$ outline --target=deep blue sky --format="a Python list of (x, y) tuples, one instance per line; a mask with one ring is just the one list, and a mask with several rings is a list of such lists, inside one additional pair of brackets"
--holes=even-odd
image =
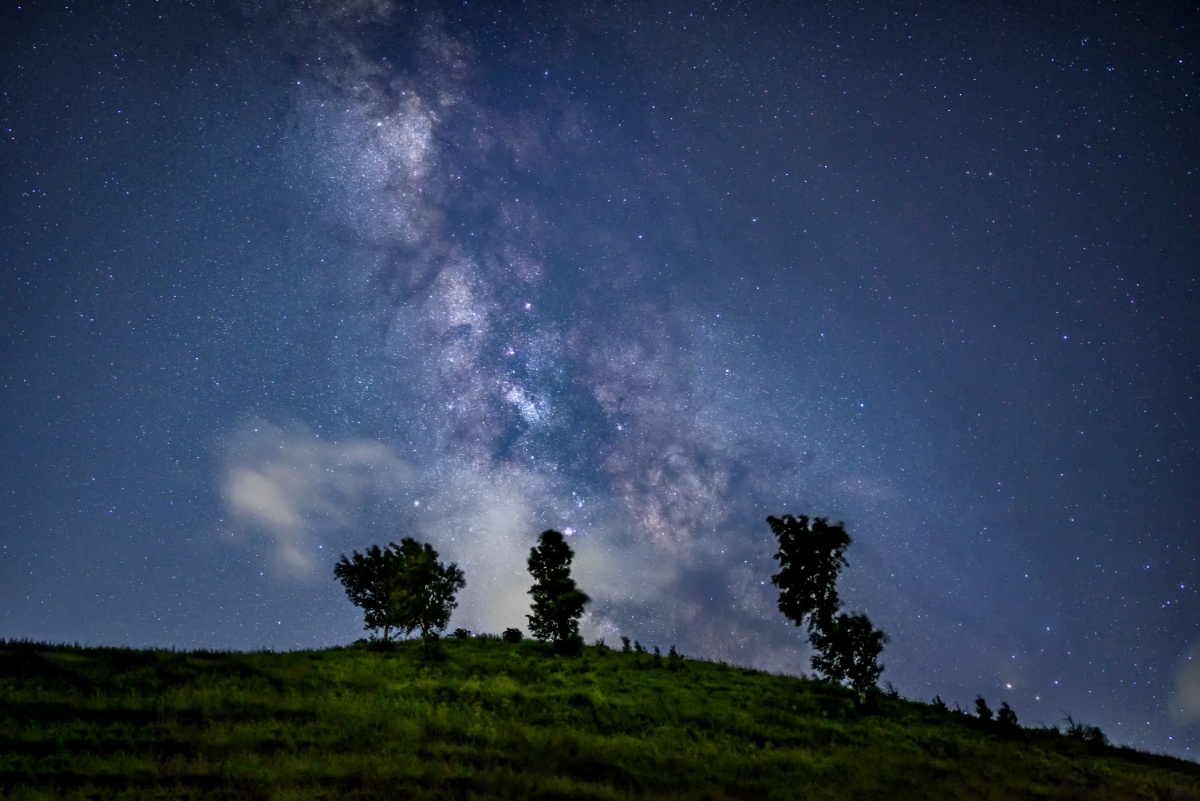
[(1064, 709), (1120, 742), (1195, 758), (1200, 745), (1200, 369), (1198, 25), (1195, 8), (1148, 12), (1132, 4), (877, 4), (865, 12), (834, 3), (774, 12), (736, 4), (393, 5), (385, 2), (130, 4), (118, 11), (33, 3), (9, 11), (0, 43), (0, 331), (0, 636), (138, 646), (293, 648), (340, 644), (362, 636), (361, 619), (331, 577), (338, 553), (414, 534), (464, 566), (469, 584), (452, 625), (492, 631), (524, 623), (527, 550), (544, 527), (570, 529), (580, 583), (595, 598), (585, 631), (788, 672), (807, 671), (806, 645), (774, 608), (767, 514), (806, 513), (844, 520), (853, 538), (842, 596), (891, 634), (884, 677), (912, 698), (1009, 700), (1024, 723), (1058, 723)]

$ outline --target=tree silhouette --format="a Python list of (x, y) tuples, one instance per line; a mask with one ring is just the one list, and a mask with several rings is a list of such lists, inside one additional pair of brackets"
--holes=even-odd
[(446, 564), (439, 562), (437, 552), (428, 544), (406, 537), (399, 544), (391, 543), (385, 550), (374, 544), (363, 553), (355, 551), (349, 558), (343, 554), (334, 569), (334, 575), (343, 585), (352, 603), (364, 610), (365, 628), (369, 630), (383, 629), (383, 642), (388, 642), (393, 628), (404, 631), (406, 635), (419, 629), (422, 638), (427, 640), (445, 628), (456, 605), (455, 594), (466, 585), (462, 570), (454, 563)]
[(993, 713), (986, 701), (982, 696), (977, 696), (975, 702), (977, 718), (984, 722), (990, 722), (993, 718)]
[(883, 631), (876, 629), (865, 614), (843, 614), (824, 620), (810, 630), (810, 640), (815, 650), (811, 660), (811, 666), (832, 681), (849, 684), (858, 693), (860, 702), (865, 700), (868, 691), (875, 686), (884, 668), (878, 659), (888, 638)]
[(1018, 719), (1016, 713), (1007, 702), (1002, 702), (997, 715), (997, 723), (1001, 730), (1010, 733), (1015, 732), (1018, 728)]
[(825, 518), (782, 516), (768, 517), (767, 521), (780, 546), (774, 556), (779, 563), (781, 571), (771, 577), (772, 584), (779, 588), (778, 609), (796, 626), (807, 624), (810, 642), (816, 650), (811, 659), (812, 667), (830, 680), (848, 684), (858, 692), (860, 703), (866, 699), (867, 692), (876, 685), (884, 666), (877, 661), (888, 638), (884, 632), (875, 628), (865, 614), (839, 614), (840, 600), (835, 586), (841, 569), (848, 564), (843, 554), (851, 541), (842, 523), (830, 525)]
[(785, 515), (781, 517), (768, 517), (767, 521), (780, 546), (774, 556), (779, 563), (781, 571), (771, 577), (772, 584), (779, 588), (778, 609), (798, 627), (807, 621), (810, 631), (822, 621), (832, 619), (840, 604), (836, 588), (836, 581), (841, 568), (847, 564), (843, 554), (851, 541), (842, 524), (829, 525), (825, 518), (796, 517)]
[(389, 615), (391, 564), (395, 557), (392, 551), (382, 549), (377, 545), (371, 545), (363, 554), (355, 551), (349, 559), (343, 554), (334, 569), (334, 575), (342, 583), (351, 602), (363, 610), (365, 623), (364, 628), (370, 631), (382, 629), (384, 642), (388, 642), (391, 628), (396, 625), (394, 616)]
[(462, 570), (455, 563), (445, 564), (438, 562), (438, 554), (429, 543), (419, 543), (411, 538), (403, 538), (399, 548), (398, 568), (392, 588), (392, 608), (397, 616), (398, 624), (407, 634), (418, 628), (424, 640), (446, 628), (453, 610), (457, 607), (456, 593), (466, 585)]
[(527, 566), (535, 581), (529, 592), (533, 599), (532, 612), (528, 617), (530, 631), (538, 640), (552, 640), (557, 651), (572, 652), (579, 648), (578, 621), (590, 597), (578, 589), (569, 572), (574, 554), (561, 533), (555, 530), (546, 530), (539, 537), (538, 545), (531, 548)]

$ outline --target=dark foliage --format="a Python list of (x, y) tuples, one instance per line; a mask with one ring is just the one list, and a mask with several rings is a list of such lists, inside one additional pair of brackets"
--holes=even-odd
[(506, 629), (501, 636), (504, 642), (512, 644), (521, 642), (523, 638), (523, 632), (519, 629), (510, 627)]
[(780, 572), (771, 577), (772, 583), (779, 588), (778, 609), (796, 626), (807, 625), (810, 642), (815, 650), (811, 663), (813, 668), (832, 681), (850, 684), (857, 692), (861, 703), (866, 700), (868, 691), (874, 688), (883, 669), (877, 660), (887, 640), (885, 633), (875, 628), (865, 614), (839, 614), (840, 602), (836, 584), (841, 568), (847, 564), (844, 553), (851, 541), (842, 523), (830, 525), (825, 518), (785, 515), (781, 517), (768, 517), (767, 521), (778, 542), (778, 549), (774, 556), (780, 566)]
[(991, 722), (993, 718), (993, 712), (988, 705), (985, 699), (981, 696), (977, 696), (975, 703), (976, 715), (980, 721)]
[(844, 613), (813, 628), (810, 633), (810, 640), (816, 651), (812, 657), (811, 666), (832, 681), (848, 684), (858, 692), (860, 699), (865, 699), (868, 691), (875, 687), (884, 666), (877, 661), (887, 640), (887, 634), (874, 627), (867, 616), (863, 614), (848, 615)]
[(389, 613), (391, 568), (394, 557), (392, 550), (383, 550), (377, 545), (371, 545), (364, 553), (354, 552), (351, 558), (342, 555), (334, 570), (335, 577), (342, 583), (351, 602), (364, 610), (365, 629), (372, 631), (382, 629), (383, 642), (389, 641), (391, 628), (396, 624)]
[(1007, 733), (1013, 733), (1019, 728), (1017, 715), (1007, 702), (1002, 702), (997, 714), (997, 723), (999, 728)]
[(940, 695), (935, 695), (931, 703), (935, 709), (941, 712), (948, 712), (948, 707)]
[(1109, 740), (1103, 731), (1098, 727), (1075, 721), (1069, 713), (1065, 713), (1064, 721), (1067, 725), (1065, 732), (1066, 736), (1083, 741), (1096, 746), (1109, 746)]
[(679, 652), (674, 644), (672, 644), (667, 655), (667, 666), (670, 671), (677, 671), (683, 669), (684, 665), (684, 658)]
[(457, 605), (456, 592), (466, 586), (463, 574), (455, 563), (446, 564), (439, 562), (437, 552), (428, 544), (406, 537), (398, 544), (392, 543), (384, 550), (373, 544), (363, 554), (356, 551), (348, 558), (344, 554), (334, 568), (334, 575), (343, 585), (351, 601), (364, 610), (365, 628), (369, 630), (382, 629), (384, 643), (389, 641), (391, 629), (396, 628), (410, 634), (417, 629), (425, 639), (443, 630)]
[(471, 637), (471, 632), (464, 628), (456, 628), (453, 632), (451, 636), (457, 639), (467, 639)]
[(807, 622), (811, 630), (818, 622), (831, 619), (841, 605), (835, 586), (840, 569), (847, 564), (843, 555), (851, 540), (841, 523), (829, 525), (825, 518), (785, 515), (781, 517), (768, 517), (767, 521), (778, 542), (778, 550), (774, 555), (780, 566), (780, 572), (771, 577), (772, 584), (779, 588), (778, 607), (785, 617), (798, 626)]
[(531, 549), (527, 567), (535, 581), (529, 592), (533, 598), (532, 611), (528, 618), (531, 635), (541, 640), (551, 640), (560, 652), (577, 652), (581, 644), (578, 633), (578, 622), (590, 598), (578, 588), (570, 573), (571, 564), (574, 554), (561, 533), (554, 530), (546, 530), (540, 535), (538, 544)]

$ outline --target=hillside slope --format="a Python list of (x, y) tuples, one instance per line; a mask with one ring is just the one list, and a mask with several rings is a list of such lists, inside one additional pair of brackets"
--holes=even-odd
[(554, 657), (539, 643), (473, 638), (445, 640), (443, 661), (426, 661), (415, 642), (385, 652), (364, 647), (288, 653), (169, 652), (0, 643), (0, 795), (9, 798), (79, 797), (170, 798), (707, 798), (959, 798), (1200, 799), (1200, 764), (1090, 744), (1048, 731), (1025, 730), (1008, 737), (955, 713), (900, 699), (883, 698), (877, 714), (857, 713), (848, 692), (827, 684), (692, 660), (676, 661), (588, 646), (582, 658)]

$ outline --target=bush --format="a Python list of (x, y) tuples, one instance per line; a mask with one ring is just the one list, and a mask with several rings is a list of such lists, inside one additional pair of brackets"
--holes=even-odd
[(993, 718), (993, 713), (986, 701), (982, 696), (977, 696), (975, 702), (976, 714), (979, 720), (985, 722), (990, 722)]
[(997, 721), (999, 727), (1004, 731), (1008, 733), (1015, 732), (1018, 728), (1018, 719), (1015, 712), (1006, 701), (1002, 703), (998, 712)]
[(519, 643), (523, 638), (523, 633), (520, 629), (510, 627), (504, 630), (502, 636), (503, 641), (507, 643)]
[(471, 632), (464, 628), (457, 628), (452, 632), (452, 637), (459, 639), (467, 639), (471, 637)]
[(684, 658), (679, 652), (673, 643), (669, 650), (667, 658), (667, 665), (669, 670), (674, 671), (678, 671), (684, 667)]
[(1102, 730), (1098, 727), (1075, 721), (1068, 712), (1063, 720), (1067, 725), (1065, 733), (1068, 737), (1081, 740), (1090, 744), (1100, 746), (1109, 746), (1109, 740)]

